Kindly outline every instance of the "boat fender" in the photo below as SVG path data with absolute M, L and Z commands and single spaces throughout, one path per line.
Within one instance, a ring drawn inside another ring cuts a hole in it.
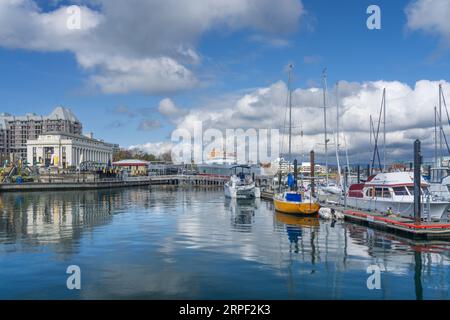
M 332 209 L 323 207 L 319 209 L 319 214 L 320 218 L 328 220 L 332 218 L 332 215 L 331 210 Z

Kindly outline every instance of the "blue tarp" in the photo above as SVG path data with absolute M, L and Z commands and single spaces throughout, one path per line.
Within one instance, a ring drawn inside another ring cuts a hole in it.
M 301 195 L 299 194 L 291 193 L 287 193 L 286 196 L 286 200 L 288 201 L 297 202 L 301 202 Z
M 288 177 L 288 181 L 287 182 L 289 187 L 291 187 L 291 188 L 295 186 L 295 181 L 294 177 L 292 173 L 289 173 L 287 179 Z

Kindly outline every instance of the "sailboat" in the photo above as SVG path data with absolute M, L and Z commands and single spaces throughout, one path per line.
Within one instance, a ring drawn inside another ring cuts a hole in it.
M 226 197 L 240 199 L 251 199 L 260 197 L 260 193 L 259 188 L 256 187 L 254 182 L 250 173 L 252 167 L 244 165 L 237 165 L 230 168 L 235 172 L 230 176 L 230 180 L 224 184 L 224 192 Z M 241 170 L 241 172 L 237 172 L 237 168 Z
M 324 120 L 325 157 L 326 163 L 326 177 L 325 184 L 320 185 L 319 188 L 321 192 L 326 195 L 341 195 L 343 187 L 341 169 L 339 155 L 339 149 L 340 145 L 339 140 L 340 136 L 339 127 L 339 106 L 338 87 L 339 83 L 336 84 L 336 125 L 335 142 L 334 140 L 335 147 L 337 166 L 337 173 L 336 182 L 330 180 L 328 176 L 328 143 L 331 141 L 328 139 L 327 118 L 327 99 L 326 101 L 327 93 L 327 79 L 326 68 L 323 72 L 323 98 Z
M 439 111 L 435 105 L 434 110 L 434 167 L 430 168 L 429 176 L 429 189 L 433 197 L 441 200 L 450 201 L 450 168 L 448 164 L 444 164 L 443 157 L 443 142 L 445 142 L 448 151 L 450 152 L 449 149 L 446 136 L 443 127 L 442 111 L 444 105 L 448 119 L 448 111 L 441 83 L 439 86 Z M 438 127 L 439 129 L 439 137 L 438 134 Z
M 287 178 L 288 190 L 284 191 L 281 191 L 281 171 L 279 174 L 279 179 L 280 181 L 278 193 L 275 194 L 273 199 L 275 210 L 279 212 L 291 214 L 317 214 L 320 208 L 320 206 L 317 199 L 316 199 L 302 186 L 299 189 L 297 185 L 297 162 L 295 159 L 294 164 L 294 174 L 289 173 Z M 292 65 L 290 65 L 288 87 L 289 113 L 289 160 L 291 157 L 292 126 L 292 98 L 291 79 Z

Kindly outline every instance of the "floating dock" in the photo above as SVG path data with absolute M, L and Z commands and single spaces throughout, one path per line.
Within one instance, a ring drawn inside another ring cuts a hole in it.
M 437 239 L 446 239 L 450 240 L 450 223 L 446 222 L 428 222 L 424 221 L 417 223 L 412 219 L 394 216 L 389 216 L 376 212 L 367 212 L 354 209 L 345 209 L 342 207 L 333 207 L 337 210 L 341 211 L 344 215 L 346 220 L 355 222 L 379 229 L 386 230 L 396 233 L 407 235 L 414 238 Z

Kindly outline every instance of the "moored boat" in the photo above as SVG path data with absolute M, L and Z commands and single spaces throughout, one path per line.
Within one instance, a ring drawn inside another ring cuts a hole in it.
M 250 167 L 243 165 L 239 165 L 231 167 L 235 173 L 230 176 L 230 180 L 225 183 L 224 188 L 224 192 L 226 197 L 240 199 L 250 199 L 254 198 L 259 197 L 260 193 L 258 188 L 256 188 L 255 183 L 252 178 L 250 174 Z M 241 171 L 237 173 L 237 169 L 241 169 Z
M 315 214 L 319 212 L 320 206 L 315 199 L 313 199 L 305 192 L 288 191 L 276 194 L 275 193 L 273 201 L 276 211 L 284 213 L 293 214 Z
M 435 168 L 431 168 L 429 185 L 429 189 L 433 196 L 441 200 L 450 201 L 450 168 L 439 167 Z
M 345 200 L 348 207 L 352 207 L 358 209 L 373 211 L 377 211 L 382 213 L 399 215 L 403 217 L 414 218 L 414 177 L 412 172 L 390 172 L 388 173 L 380 173 L 370 177 L 365 183 L 355 184 L 350 186 Z M 439 220 L 446 217 L 447 210 L 450 206 L 450 202 L 437 199 L 429 192 L 428 188 L 429 184 L 421 177 L 421 195 L 422 217 L 424 219 L 430 218 L 433 220 Z

